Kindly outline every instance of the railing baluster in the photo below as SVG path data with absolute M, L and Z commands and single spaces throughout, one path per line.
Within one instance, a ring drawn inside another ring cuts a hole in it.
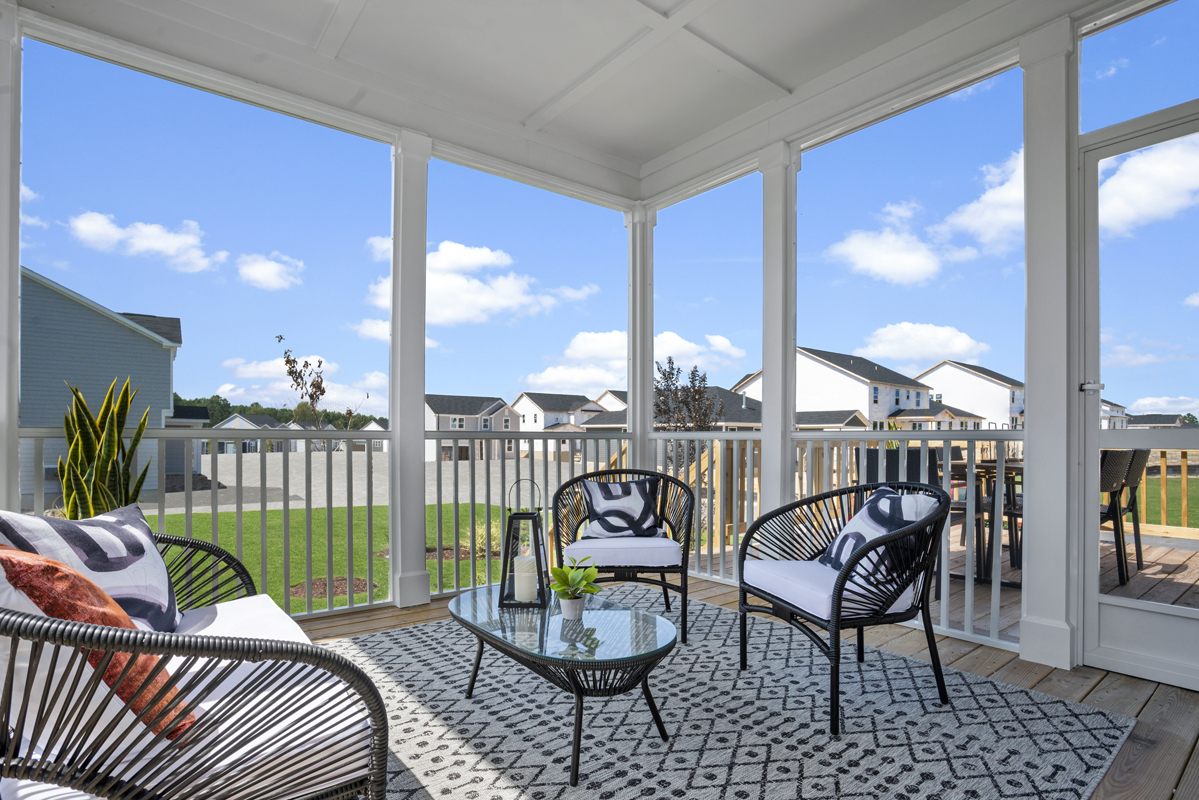
M 44 440 L 39 437 L 33 440 L 33 479 L 31 488 L 33 497 L 33 511 L 35 515 L 40 517 L 45 515 L 45 487 Z M 158 506 L 162 507 L 161 499 Z M 162 481 L 160 479 L 160 488 Z
M 1160 471 L 1159 478 L 1160 494 L 1159 523 L 1163 526 L 1168 525 L 1168 517 L 1167 464 L 1167 451 L 1161 450 L 1159 454 Z
M 314 440 L 301 440 L 304 447 L 305 485 L 305 553 L 306 557 L 305 582 L 306 613 L 313 613 L 313 579 L 312 552 L 313 548 L 312 525 L 312 445 Z M 290 591 L 286 587 L 284 591 Z
M 477 533 L 476 492 L 476 455 L 475 442 L 472 442 L 470 450 L 469 471 L 469 551 L 470 587 L 474 588 L 478 585 L 477 574 L 477 553 L 476 549 Z M 477 443 L 482 446 L 486 444 L 486 440 L 481 440 Z
M 831 461 L 832 453 L 830 440 L 826 439 L 821 444 L 821 448 L 823 464 L 822 475 L 823 479 L 822 481 L 821 492 L 826 492 L 832 490 L 832 465 Z
M 354 440 L 344 440 L 343 450 L 346 460 L 346 527 L 347 589 L 347 607 L 353 608 L 355 604 L 355 587 L 354 528 L 354 491 L 353 468 Z M 371 446 L 369 440 L 364 440 L 366 450 Z M 369 599 L 371 588 L 368 580 L 367 591 Z
M 236 531 L 236 555 L 239 561 L 244 562 L 243 537 L 243 449 L 240 445 L 236 450 L 235 459 L 235 509 Z
M 1005 465 L 1006 446 L 1001 446 L 997 442 L 996 451 L 996 465 L 993 513 L 992 561 L 991 570 L 990 638 L 998 639 L 999 627 L 1000 594 L 1002 587 L 1002 544 L 1004 517 L 1004 495 L 1006 486 Z M 1010 542 L 1015 532 L 1009 532 Z
M 373 491 L 373 482 L 374 478 L 373 469 L 374 440 L 368 438 L 366 442 L 365 465 L 366 493 L 365 503 L 366 531 L 367 596 L 367 605 L 373 604 L 375 600 L 374 593 L 375 589 L 374 578 L 373 511 L 374 504 Z
M 210 459 L 210 467 L 212 474 L 210 478 L 211 539 L 214 545 L 219 545 L 218 490 L 219 486 L 218 465 L 218 454 L 213 446 Z M 235 440 L 235 447 L 240 448 L 240 441 Z
M 158 462 L 158 531 L 161 535 L 166 533 L 165 516 L 166 494 L 166 456 L 168 443 L 166 439 L 160 439 L 157 444 Z M 185 469 L 189 469 L 190 465 L 184 464 Z M 39 458 L 36 463 L 42 463 Z
M 981 559 L 976 550 L 979 528 L 983 523 L 981 519 L 976 522 L 975 515 L 980 509 L 976 509 L 977 477 L 975 458 L 975 440 L 971 439 L 966 442 L 966 516 L 963 524 L 969 526 L 966 538 L 966 552 L 964 573 L 965 581 L 963 631 L 971 635 L 975 635 L 974 620 L 975 576 Z
M 451 462 L 453 474 L 452 481 L 452 488 L 453 556 L 453 563 L 454 573 L 453 586 L 455 590 L 461 589 L 460 550 L 460 477 L 459 438 L 452 439 Z
M 443 566 L 443 469 L 442 465 L 444 458 L 442 451 L 442 440 L 437 438 L 435 453 L 435 489 L 436 551 L 435 556 L 436 572 L 435 591 L 439 593 L 444 591 Z
M 283 542 L 283 557 L 282 570 L 284 607 L 286 612 L 291 613 L 290 581 L 290 546 L 292 534 L 290 524 L 290 478 L 289 455 L 293 440 L 282 440 L 282 479 L 283 489 L 282 512 Z
M 267 520 L 267 451 L 270 439 L 259 440 L 259 468 L 260 541 L 261 582 L 259 587 L 262 592 L 268 592 L 268 565 Z M 284 531 L 285 538 L 288 532 Z
M 553 496 L 549 489 L 548 476 L 548 459 L 551 440 L 543 440 L 543 465 L 542 509 L 541 513 L 542 521 L 542 531 L 548 533 L 551 527 L 550 512 Z M 560 458 L 561 451 L 560 440 L 554 438 L 552 442 L 556 461 Z
M 944 628 L 949 628 L 949 609 L 951 593 L 950 562 L 950 544 L 951 526 L 947 518 L 942 531 L 939 588 L 940 586 L 940 625 Z M 952 453 L 951 440 L 947 438 L 943 441 L 941 458 L 942 470 L 942 490 L 952 497 L 952 478 L 951 474 L 952 464 Z M 962 524 L 964 532 L 968 523 L 964 520 Z
M 333 440 L 324 439 L 325 459 L 325 518 L 326 524 L 325 547 L 326 562 L 325 567 L 326 591 L 325 590 L 326 611 L 331 611 L 334 606 L 334 583 L 335 577 L 333 567 L 333 520 L 334 516 L 333 507 L 333 465 L 332 461 L 333 449 Z M 352 586 L 351 576 L 347 576 L 348 584 Z
M 506 484 L 507 442 L 513 441 L 513 462 L 519 462 L 519 439 L 506 439 L 504 446 L 504 455 L 500 463 L 500 491 L 499 502 L 500 514 L 499 547 L 503 558 L 503 541 L 507 529 Z M 489 565 L 489 580 L 491 580 L 491 569 Z
M 491 556 L 492 548 L 491 539 L 492 517 L 491 480 L 492 466 L 491 462 L 495 455 L 494 449 L 489 452 L 489 459 L 485 465 L 484 476 L 484 497 L 485 507 L 484 511 L 485 523 L 485 546 L 484 559 L 486 575 L 485 580 L 487 585 L 492 585 L 492 567 Z M 495 440 L 499 451 L 499 458 L 501 463 L 506 456 L 504 443 L 499 440 Z
M 184 453 L 187 464 L 184 471 L 184 500 L 185 536 L 189 539 L 193 537 L 193 475 L 192 471 L 194 440 L 187 437 L 184 441 Z M 211 448 L 215 449 L 217 443 L 213 439 L 210 443 Z

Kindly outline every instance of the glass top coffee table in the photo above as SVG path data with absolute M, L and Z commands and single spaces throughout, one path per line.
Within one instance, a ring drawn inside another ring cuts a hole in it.
M 631 609 L 593 595 L 588 596 L 582 620 L 564 621 L 556 597 L 546 609 L 502 609 L 498 607 L 499 586 L 492 585 L 464 592 L 451 600 L 448 608 L 453 618 L 477 636 L 478 646 L 465 697 L 472 697 L 485 643 L 575 697 L 575 714 L 570 783 L 576 787 L 578 780 L 584 697 L 607 697 L 625 693 L 640 684 L 660 736 L 665 742 L 668 736 L 648 685 L 648 674 L 676 645 L 676 628 L 670 621 L 651 613 Z

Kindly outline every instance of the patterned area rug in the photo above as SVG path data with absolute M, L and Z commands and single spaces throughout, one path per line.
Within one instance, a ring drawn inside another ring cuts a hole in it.
M 579 798 L 681 798 L 687 800 L 822 800 L 826 798 L 978 798 L 1089 798 L 1135 723 L 1129 718 L 955 670 L 945 670 L 952 706 L 940 706 L 930 664 L 868 647 L 864 665 L 856 662 L 854 645 L 844 647 L 842 669 L 843 734 L 830 738 L 827 723 L 828 663 L 801 633 L 769 620 L 750 617 L 750 670 L 738 672 L 737 613 L 692 600 L 688 646 L 678 645 L 649 679 L 671 739 L 662 743 L 639 690 L 613 699 L 587 699 L 579 786 L 568 786 L 574 699 L 495 651 L 486 649 L 473 700 L 463 697 L 475 650 L 475 638 L 451 619 L 342 641 L 329 646 L 363 666 L 382 691 L 392 722 L 388 798 L 492 800 Z M 661 591 L 633 584 L 606 590 L 608 600 L 662 613 Z M 668 617 L 678 624 L 677 603 Z

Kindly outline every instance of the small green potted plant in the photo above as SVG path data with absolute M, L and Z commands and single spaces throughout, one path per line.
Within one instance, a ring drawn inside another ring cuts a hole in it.
M 601 587 L 594 582 L 598 575 L 598 568 L 584 565 L 591 557 L 585 557 L 580 561 L 569 557 L 570 565 L 565 567 L 551 567 L 551 573 L 553 580 L 550 587 L 559 599 L 564 620 L 581 620 L 586 596 L 600 591 Z

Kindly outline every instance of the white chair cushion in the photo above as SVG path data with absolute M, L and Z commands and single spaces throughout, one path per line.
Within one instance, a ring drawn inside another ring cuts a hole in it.
M 747 559 L 744 563 L 742 577 L 747 585 L 782 599 L 816 617 L 827 620 L 831 614 L 832 595 L 837 573 L 816 561 L 776 561 Z M 877 610 L 858 608 L 851 598 L 843 597 L 843 617 L 878 614 Z M 912 588 L 908 587 L 891 607 L 887 613 L 903 611 L 912 605 Z
M 196 778 L 209 780 L 235 764 L 239 773 L 273 773 L 282 761 L 290 764 L 301 781 L 308 768 L 324 764 L 328 759 L 330 749 L 344 741 L 348 730 L 362 742 L 361 756 L 349 764 L 343 752 L 336 758 L 343 765 L 342 774 L 364 774 L 368 766 L 368 723 L 365 717 L 347 719 L 344 724 L 332 723 L 310 733 L 301 740 L 296 737 L 297 721 L 303 719 L 307 709 L 321 709 L 340 702 L 346 693 L 340 681 L 331 676 L 306 688 L 301 702 L 273 724 L 261 727 L 254 735 L 226 743 L 232 746 L 218 768 Z M 310 643 L 303 630 L 264 593 L 185 612 L 175 634 L 255 638 Z M 6 779 L 0 782 L 0 800 L 93 800 L 94 796 L 75 790 L 28 781 Z M 198 717 L 266 664 L 244 663 L 199 706 Z M 280 789 L 279 799 L 303 797 L 332 786 L 330 781 L 318 781 L 308 785 L 301 782 Z M 251 697 L 243 704 L 244 710 L 225 723 L 246 730 L 245 718 L 254 715 L 254 701 Z M 168 670 L 187 676 L 182 659 L 170 659 Z M 281 697 L 288 686 L 276 685 L 270 689 L 258 689 L 264 699 L 267 693 Z M 192 672 L 203 669 L 207 662 L 198 660 Z
M 661 537 L 620 537 L 607 539 L 581 539 L 567 546 L 563 552 L 566 557 L 581 561 L 585 556 L 592 559 L 589 565 L 603 568 L 625 566 L 648 567 L 679 567 L 682 563 L 682 546 L 672 539 Z

